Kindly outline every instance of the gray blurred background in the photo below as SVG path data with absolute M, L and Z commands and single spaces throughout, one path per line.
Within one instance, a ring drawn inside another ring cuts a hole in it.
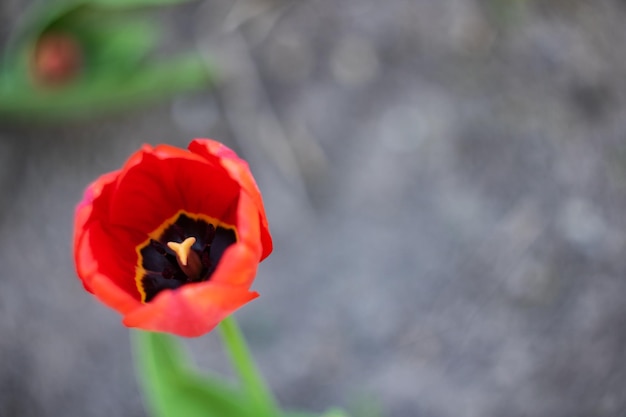
M 263 193 L 275 244 L 274 254 L 261 265 L 254 287 L 262 296 L 237 313 L 261 369 L 284 406 L 322 411 L 335 404 L 366 416 L 362 408 L 379 407 L 388 417 L 626 416 L 626 68 L 626 2 L 617 0 L 239 0 L 205 0 L 179 6 L 157 17 L 169 31 L 165 48 L 195 47 L 225 74 L 217 88 L 186 95 L 139 110 L 60 125 L 31 126 L 2 121 L 0 136 L 0 416 L 85 417 L 146 416 L 133 373 L 129 334 L 116 314 L 85 293 L 74 272 L 70 249 L 74 208 L 85 186 L 103 172 L 115 169 L 142 143 L 186 145 L 194 136 L 221 139 L 249 160 Z M 201 369 L 228 373 L 228 366 L 216 333 L 187 342 Z M 0 35 L 4 40 L 25 4 L 15 0 L 0 3 Z

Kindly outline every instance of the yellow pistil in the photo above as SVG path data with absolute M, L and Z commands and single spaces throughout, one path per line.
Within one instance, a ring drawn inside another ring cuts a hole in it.
M 168 242 L 167 245 L 176 255 L 178 263 L 181 269 L 188 277 L 191 281 L 195 281 L 199 279 L 202 268 L 202 263 L 199 255 L 191 248 L 196 241 L 195 237 L 189 237 L 180 243 L 176 242 Z

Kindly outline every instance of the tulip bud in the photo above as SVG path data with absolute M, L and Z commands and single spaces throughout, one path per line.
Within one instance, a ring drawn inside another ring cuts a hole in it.
M 81 69 L 82 63 L 82 50 L 76 38 L 66 33 L 54 32 L 44 33 L 37 41 L 34 50 L 32 65 L 33 77 L 38 84 L 49 87 L 65 85 L 75 79 L 78 75 Z

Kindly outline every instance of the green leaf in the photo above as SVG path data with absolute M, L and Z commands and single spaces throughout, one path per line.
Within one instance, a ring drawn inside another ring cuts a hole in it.
M 195 53 L 177 59 L 148 66 L 137 70 L 130 76 L 110 72 L 89 74 L 87 78 L 71 86 L 53 90 L 39 90 L 24 84 L 11 83 L 12 74 L 5 74 L 0 85 L 0 118 L 15 120 L 37 120 L 42 121 L 51 120 L 74 119 L 94 114 L 101 111 L 124 110 L 141 103 L 169 96 L 174 93 L 193 90 L 208 85 L 211 78 L 205 63 Z
M 35 2 L 20 19 L 16 28 L 10 35 L 4 49 L 4 61 L 13 54 L 26 42 L 36 38 L 45 30 L 56 25 L 64 26 L 68 22 L 85 13 L 96 13 L 101 15 L 100 24 L 104 22 L 102 14 L 109 12 L 123 12 L 129 9 L 134 9 L 158 6 L 169 6 L 187 2 L 191 0 L 58 0 L 54 1 L 48 0 L 41 0 Z
M 147 408 L 153 417 L 221 417 L 230 416 L 235 417 L 251 415 L 241 394 L 226 382 L 213 377 L 202 376 L 192 371 L 186 354 L 174 337 L 159 333 L 136 331 L 134 339 L 134 353 L 138 377 L 143 390 Z
M 226 351 L 231 358 L 231 362 L 236 373 L 239 377 L 240 382 L 248 400 L 257 413 L 255 417 L 275 417 L 279 415 L 279 408 L 273 395 L 260 373 L 252 356 L 244 336 L 235 319 L 232 315 L 223 319 L 218 328 Z
M 87 61 L 85 64 L 90 71 L 106 71 L 124 73 L 124 77 L 144 60 L 148 54 L 156 45 L 160 34 L 156 25 L 148 19 L 110 19 L 104 22 L 96 23 L 91 17 L 82 19 L 77 30 L 85 51 Z

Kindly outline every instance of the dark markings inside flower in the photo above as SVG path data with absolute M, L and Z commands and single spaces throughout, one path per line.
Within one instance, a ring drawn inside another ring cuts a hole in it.
M 205 218 L 184 213 L 180 213 L 173 222 L 166 222 L 159 230 L 158 237 L 150 239 L 138 248 L 139 256 L 136 281 L 143 302 L 150 302 L 161 290 L 178 288 L 185 284 L 209 280 L 219 261 L 224 252 L 229 246 L 237 241 L 236 233 L 233 227 L 213 222 Z

